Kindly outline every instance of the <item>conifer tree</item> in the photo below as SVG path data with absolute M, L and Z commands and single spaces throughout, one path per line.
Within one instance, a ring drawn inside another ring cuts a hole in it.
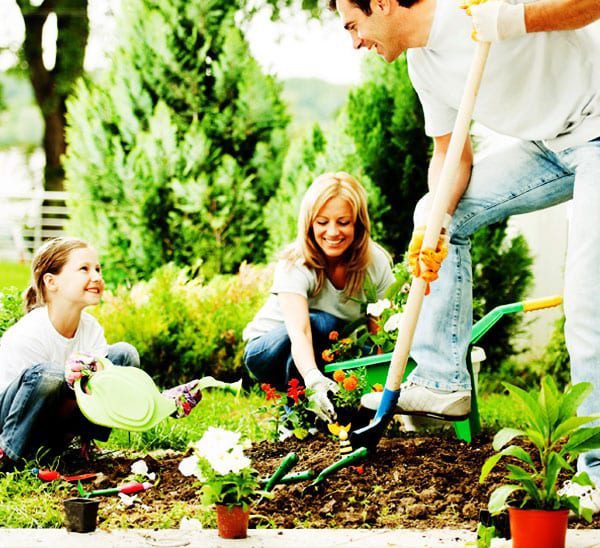
M 132 0 L 124 4 L 124 12 L 119 23 L 121 41 L 113 57 L 110 69 L 97 81 L 80 82 L 68 112 L 68 152 L 65 163 L 68 187 L 72 194 L 74 231 L 95 243 L 101 251 L 109 279 L 114 282 L 148 276 L 165 262 L 187 265 L 201 262 L 203 274 L 235 271 L 242 260 L 262 261 L 266 236 L 262 209 L 277 188 L 286 144 L 285 130 L 288 120 L 276 81 L 262 74 L 234 20 L 235 5 L 213 0 L 203 2 Z

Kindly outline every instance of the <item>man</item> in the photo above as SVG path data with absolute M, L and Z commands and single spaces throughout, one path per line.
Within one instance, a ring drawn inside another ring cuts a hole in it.
M 337 9 L 355 47 L 373 49 L 390 63 L 407 50 L 409 76 L 424 108 L 426 133 L 434 139 L 434 150 L 429 169 L 429 188 L 434 190 L 444 160 L 475 45 L 471 35 L 480 40 L 493 42 L 472 118 L 499 133 L 519 139 L 474 164 L 471 143 L 465 145 L 449 211 L 451 216 L 449 253 L 424 303 L 410 353 L 418 366 L 399 394 L 399 412 L 455 420 L 467 416 L 470 409 L 470 381 L 465 364 L 472 323 L 471 267 L 468 237 L 481 227 L 513 215 L 548 207 L 573 198 L 568 238 L 564 298 L 566 343 L 571 357 L 573 383 L 584 381 L 593 383 L 594 392 L 579 409 L 580 415 L 600 415 L 600 221 L 600 48 L 591 35 L 599 29 L 585 26 L 600 18 L 599 0 L 541 0 L 530 3 L 491 2 L 473 6 L 465 13 L 454 0 L 331 0 L 330 7 Z M 600 486 L 600 450 L 581 455 L 578 465 Z M 418 203 L 414 218 L 418 226 L 426 219 L 428 196 Z M 588 493 L 586 505 L 600 511 L 600 488 Z M 379 401 L 367 401 L 363 404 L 376 408 Z

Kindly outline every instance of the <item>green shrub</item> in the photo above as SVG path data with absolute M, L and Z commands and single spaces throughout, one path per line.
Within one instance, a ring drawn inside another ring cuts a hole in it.
M 6 288 L 3 292 L 0 292 L 0 337 L 9 327 L 15 323 L 24 315 L 23 300 L 21 293 L 16 288 Z
M 270 268 L 243 265 L 236 276 L 217 276 L 204 286 L 199 279 L 189 279 L 187 272 L 170 264 L 158 270 L 148 282 L 140 282 L 130 289 L 120 288 L 113 294 L 107 293 L 103 304 L 92 310 L 104 327 L 108 342 L 126 341 L 136 346 L 140 354 L 142 366 L 162 386 L 171 386 L 200 376 L 211 375 L 224 380 L 239 378 L 244 346 L 241 336 L 245 326 L 252 318 L 267 296 L 272 273 Z
M 125 3 L 119 27 L 120 42 L 112 58 L 111 66 L 97 82 L 81 81 L 69 105 L 67 136 L 69 145 L 65 160 L 67 186 L 71 192 L 72 230 L 98 247 L 111 285 L 148 278 L 158 268 L 169 262 L 186 267 L 202 256 L 205 274 L 235 272 L 243 260 L 263 261 L 267 236 L 263 215 L 264 207 L 278 186 L 287 139 L 285 131 L 288 121 L 279 86 L 272 77 L 263 75 L 233 17 L 238 3 L 207 0 L 202 2 L 134 0 Z

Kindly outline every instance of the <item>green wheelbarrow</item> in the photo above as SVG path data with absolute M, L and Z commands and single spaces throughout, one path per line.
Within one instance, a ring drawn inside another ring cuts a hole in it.
M 482 349 L 474 346 L 489 329 L 501 318 L 505 315 L 517 312 L 527 312 L 554 307 L 562 303 L 562 296 L 553 296 L 503 305 L 496 307 L 473 325 L 469 351 L 467 355 L 467 367 L 471 380 L 472 387 L 471 408 L 470 415 L 466 419 L 453 422 L 457 438 L 469 442 L 480 433 L 481 429 L 477 397 L 477 379 L 479 368 L 479 363 L 486 357 Z M 389 366 L 391 361 L 392 353 L 372 355 L 342 362 L 332 363 L 325 366 L 325 373 L 332 373 L 337 370 L 350 370 L 365 366 L 367 374 L 367 383 L 369 387 L 377 383 L 384 384 L 386 380 Z M 416 363 L 410 358 L 405 369 L 404 380 L 415 369 Z

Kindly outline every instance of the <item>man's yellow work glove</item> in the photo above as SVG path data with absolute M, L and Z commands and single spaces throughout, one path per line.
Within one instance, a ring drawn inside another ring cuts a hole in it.
M 420 277 L 427 283 L 425 295 L 429 294 L 430 290 L 429 283 L 438 279 L 438 272 L 443 261 L 448 256 L 448 229 L 451 219 L 450 215 L 446 214 L 439 240 L 435 249 L 430 248 L 422 249 L 422 245 L 426 227 L 421 225 L 416 227 L 410 240 L 408 251 L 408 259 L 410 271 L 414 277 Z M 425 269 L 421 269 L 421 261 L 425 267 Z

